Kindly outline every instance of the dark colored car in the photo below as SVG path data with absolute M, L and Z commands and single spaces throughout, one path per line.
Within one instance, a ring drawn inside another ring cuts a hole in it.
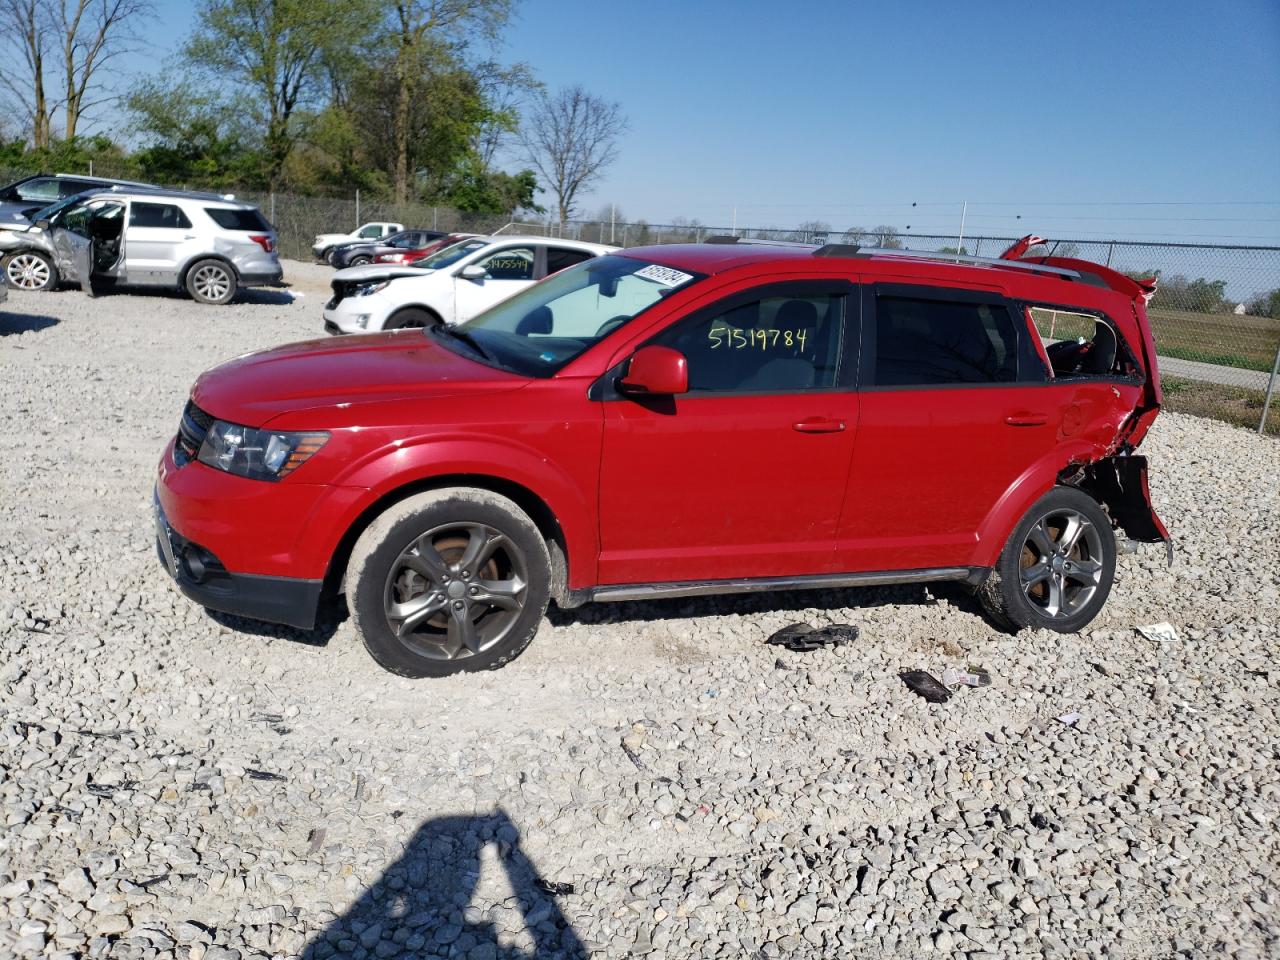
M 13 223 L 18 230 L 30 225 L 30 216 L 60 200 L 89 190 L 106 189 L 115 186 L 134 188 L 150 187 L 150 185 L 131 181 L 79 175 L 57 174 L 35 174 L 0 187 L 0 227 Z
M 1135 541 L 1169 541 L 1147 495 L 1147 460 L 1135 453 L 1163 400 L 1145 302 L 1153 287 L 1093 262 L 1057 257 L 993 260 L 836 246 L 823 248 L 737 243 L 631 248 L 560 271 L 462 324 L 291 345 L 230 361 L 201 375 L 159 466 L 156 503 L 158 542 L 167 570 L 188 597 L 216 609 L 310 629 L 322 597 L 343 592 L 357 631 L 378 663 L 403 676 L 431 676 L 499 667 L 517 656 L 534 637 L 550 598 L 567 608 L 587 602 L 764 590 L 953 581 L 973 588 L 994 619 L 1007 626 L 1077 632 L 1099 613 L 1113 584 L 1118 530 Z
M 334 247 L 328 255 L 328 260 L 331 265 L 339 269 L 371 263 L 379 254 L 394 253 L 421 249 L 446 236 L 443 232 L 412 229 L 399 232 L 379 241 L 362 241 L 349 243 Z

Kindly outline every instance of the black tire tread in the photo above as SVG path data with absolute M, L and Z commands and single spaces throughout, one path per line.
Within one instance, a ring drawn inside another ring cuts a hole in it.
M 353 547 L 347 567 L 346 596 L 349 613 L 367 651 L 382 668 L 399 676 L 416 679 L 431 676 L 445 676 L 456 673 L 500 669 L 524 652 L 537 634 L 549 601 L 551 573 L 549 556 L 544 539 L 534 523 L 520 507 L 508 498 L 481 488 L 449 487 L 413 495 L 393 505 L 380 515 L 363 531 Z M 421 663 L 429 669 L 415 669 L 413 665 L 384 655 L 384 651 L 369 639 L 362 629 L 358 601 L 365 577 L 370 573 L 370 557 L 387 539 L 398 525 L 436 506 L 452 500 L 484 504 L 501 510 L 513 524 L 523 528 L 537 548 L 534 555 L 526 558 L 530 566 L 530 586 L 531 592 L 540 578 L 538 612 L 521 634 L 504 642 L 504 654 L 495 660 L 474 665 L 467 659 L 458 661 L 454 669 L 438 669 L 434 661 Z

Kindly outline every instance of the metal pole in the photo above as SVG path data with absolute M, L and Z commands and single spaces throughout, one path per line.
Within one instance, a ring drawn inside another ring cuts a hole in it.
M 1277 376 L 1280 371 L 1280 343 L 1278 343 L 1275 357 L 1269 379 L 1258 429 L 1259 435 L 1264 433 L 1270 405 L 1274 392 Z
M 616 204 L 611 204 L 611 212 L 610 235 L 610 244 L 615 244 L 616 213 Z
M 737 237 L 736 218 L 736 205 L 734 205 L 732 209 L 732 227 L 731 232 L 733 236 Z
M 963 241 L 965 222 L 967 211 L 967 201 L 963 201 L 962 214 L 960 225 L 959 235 L 957 243 L 957 254 L 963 254 Z
M 433 230 L 438 230 L 438 206 L 433 206 Z
M 355 224 L 354 229 L 358 229 L 360 226 L 360 190 L 357 188 L 355 192 Z
M 1106 266 L 1110 267 L 1114 251 L 1114 242 L 1109 244 Z
M 270 194 L 270 222 L 274 225 L 276 221 L 275 206 L 275 195 L 273 190 Z

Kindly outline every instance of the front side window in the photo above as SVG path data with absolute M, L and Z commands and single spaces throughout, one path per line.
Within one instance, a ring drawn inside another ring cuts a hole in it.
M 478 261 L 477 265 L 485 269 L 485 278 L 495 280 L 533 280 L 535 255 L 532 246 L 500 250 Z
M 667 296 L 700 280 L 701 276 L 647 261 L 620 256 L 594 258 L 534 284 L 456 328 L 483 353 L 485 360 L 531 376 L 549 376 L 603 338 L 627 324 Z M 447 329 L 428 328 L 428 334 L 448 340 L 450 334 Z
M 797 292 L 795 296 L 781 295 L 740 302 L 728 309 L 681 323 L 660 335 L 655 342 L 676 349 L 687 358 L 690 392 L 728 393 L 788 392 L 834 388 L 838 381 L 843 325 L 843 295 Z
M 872 385 L 876 386 L 907 386 L 1006 383 L 1017 380 L 1017 336 L 1009 311 L 1001 304 L 894 296 L 876 297 Z
M 382 229 L 380 226 L 373 225 L 367 226 L 360 231 L 358 235 L 361 238 L 367 239 L 376 238 L 382 235 Z
M 130 205 L 130 218 L 129 223 L 131 227 L 149 227 L 175 229 L 184 229 L 192 227 L 190 221 L 182 210 L 175 205 L 169 204 L 135 202 Z

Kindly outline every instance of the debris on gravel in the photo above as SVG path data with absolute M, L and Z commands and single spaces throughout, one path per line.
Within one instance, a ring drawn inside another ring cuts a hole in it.
M 229 960 L 257 958 L 732 957 L 1275 957 L 1280 939 L 1280 443 L 1215 422 L 1165 413 L 1147 441 L 1155 503 L 1177 540 L 1173 567 L 1157 548 L 1119 557 L 1116 586 L 1102 615 L 1082 635 L 994 630 L 962 589 L 910 586 L 554 608 L 528 652 L 502 671 L 414 683 L 380 671 L 341 619 L 308 633 L 206 613 L 175 592 L 157 561 L 150 509 L 155 465 L 196 375 L 222 358 L 319 334 L 327 268 L 288 264 L 293 291 L 258 291 L 230 307 L 202 307 L 178 296 L 12 292 L 0 319 L 0 795 L 0 956 Z M 905 691 L 899 673 L 975 662 L 993 679 L 936 707 Z M 857 622 L 858 640 L 793 654 L 762 641 L 796 621 L 817 628 Z M 1151 641 L 1135 628 L 1167 620 L 1179 641 Z

